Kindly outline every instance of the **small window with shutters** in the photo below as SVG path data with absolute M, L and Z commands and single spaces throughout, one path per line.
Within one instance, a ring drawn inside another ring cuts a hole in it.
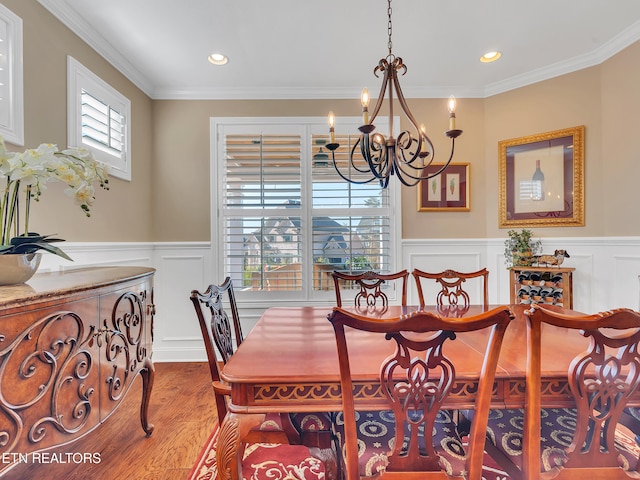
M 216 144 L 212 158 L 212 243 L 225 276 L 231 276 L 237 291 L 252 294 L 262 292 L 281 293 L 284 299 L 287 293 L 296 292 L 295 298 L 334 298 L 332 270 L 359 271 L 366 269 L 387 273 L 393 269 L 393 243 L 397 222 L 393 221 L 394 196 L 376 182 L 359 185 L 348 183 L 337 174 L 326 146 L 328 140 L 326 119 L 308 118 L 245 118 L 212 119 L 212 135 Z M 336 152 L 336 160 L 344 166 L 348 160 L 348 153 L 357 139 L 355 135 L 338 135 L 336 139 L 342 146 Z M 356 120 L 344 130 L 356 131 Z
M 81 146 L 90 149 L 96 159 L 110 165 L 110 175 L 127 180 L 131 180 L 130 141 L 129 121 L 131 108 L 130 101 L 74 59 L 68 56 L 68 142 L 70 146 Z
M 24 110 L 23 87 L 23 28 L 22 19 L 16 15 L 4 5 L 0 4 L 0 133 L 6 141 L 19 145 L 24 145 Z

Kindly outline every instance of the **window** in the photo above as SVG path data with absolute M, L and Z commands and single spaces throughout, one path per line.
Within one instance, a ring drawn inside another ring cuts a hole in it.
M 212 120 L 212 137 L 215 141 L 212 162 L 212 214 L 218 217 L 212 221 L 212 240 L 220 270 L 232 277 L 237 290 L 241 292 L 298 292 L 297 298 L 320 298 L 333 296 L 332 270 L 360 271 L 369 269 L 384 272 L 392 271 L 397 261 L 393 257 L 398 222 L 392 212 L 397 202 L 393 188 L 382 189 L 377 182 L 360 185 L 351 184 L 338 177 L 325 144 L 329 141 L 327 119 L 305 118 L 287 119 L 269 118 L 247 119 L 232 118 Z M 338 134 L 336 140 L 342 145 L 336 152 L 337 161 L 346 166 L 348 154 L 358 136 Z M 358 119 L 342 119 L 341 131 L 357 132 Z
M 23 70 L 22 63 L 23 47 L 22 20 L 0 3 L 0 133 L 7 141 L 19 145 L 24 145 L 23 80 Z
M 127 180 L 131 180 L 130 143 L 130 134 L 129 121 L 131 108 L 129 100 L 99 78 L 71 57 L 68 57 L 68 128 L 69 136 L 68 141 L 70 146 L 82 146 L 91 150 L 97 160 L 104 162 L 110 166 L 110 175 Z

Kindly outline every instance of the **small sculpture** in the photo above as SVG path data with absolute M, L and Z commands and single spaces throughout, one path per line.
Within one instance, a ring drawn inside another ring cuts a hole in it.
M 565 258 L 570 258 L 570 256 L 566 250 L 560 249 L 556 249 L 553 255 L 545 254 L 533 256 L 533 263 L 539 266 L 544 265 L 560 266 L 563 262 Z

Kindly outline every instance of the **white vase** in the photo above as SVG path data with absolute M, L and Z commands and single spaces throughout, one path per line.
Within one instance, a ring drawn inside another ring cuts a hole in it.
M 0 254 L 0 285 L 12 285 L 24 283 L 30 279 L 36 272 L 41 261 L 42 253 L 29 253 L 27 254 Z

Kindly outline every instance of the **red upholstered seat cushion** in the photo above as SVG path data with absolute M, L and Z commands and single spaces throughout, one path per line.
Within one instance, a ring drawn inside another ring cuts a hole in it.
M 395 432 L 395 423 L 393 411 L 376 411 L 374 412 L 356 412 L 356 421 L 358 433 L 360 476 L 372 476 L 385 470 L 388 463 L 388 454 L 393 448 Z M 450 411 L 440 411 L 436 420 L 435 429 L 433 436 L 434 448 L 440 459 L 441 467 L 450 475 L 461 475 L 465 468 L 465 452 L 462 441 L 458 435 L 454 420 Z M 338 413 L 336 420 L 336 436 L 344 454 L 344 423 L 342 413 Z M 409 437 L 408 430 L 405 434 L 405 442 Z M 420 436 L 422 442 L 424 437 Z

